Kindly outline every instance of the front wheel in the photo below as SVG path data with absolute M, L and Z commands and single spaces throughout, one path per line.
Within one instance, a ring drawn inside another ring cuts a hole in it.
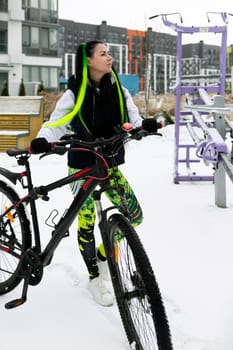
M 25 250 L 31 246 L 31 236 L 29 224 L 24 207 L 15 191 L 3 181 L 0 181 L 0 295 L 9 292 L 17 286 L 23 278 L 20 272 L 20 264 L 22 255 L 25 251 Z
M 116 299 L 126 334 L 132 349 L 139 350 L 173 350 L 169 326 L 161 294 L 152 269 L 149 259 L 137 234 L 130 222 L 126 218 L 119 214 L 113 214 L 109 219 L 109 232 L 108 241 L 109 247 L 105 247 L 107 252 L 109 267 Z

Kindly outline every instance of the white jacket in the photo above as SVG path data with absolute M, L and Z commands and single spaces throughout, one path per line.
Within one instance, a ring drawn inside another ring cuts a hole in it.
M 54 110 L 51 114 L 50 120 L 48 121 L 52 122 L 56 121 L 63 117 L 67 114 L 72 111 L 74 107 L 76 102 L 75 97 L 72 91 L 68 89 L 62 96 L 58 101 Z M 68 133 L 68 128 L 69 123 L 65 124 L 61 126 L 53 127 L 46 127 L 46 123 L 44 123 L 41 128 L 36 137 L 42 137 L 46 138 L 48 142 L 55 142 L 59 140 L 64 134 Z M 134 103 L 132 98 L 128 90 L 124 87 L 122 87 L 123 91 L 126 101 L 127 110 L 128 110 L 129 121 L 134 127 L 140 127 L 142 123 L 142 119 L 140 115 L 137 107 Z

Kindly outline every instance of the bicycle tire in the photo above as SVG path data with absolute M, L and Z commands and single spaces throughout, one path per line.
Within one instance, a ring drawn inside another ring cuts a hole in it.
M 20 198 L 13 188 L 4 182 L 0 180 L 0 295 L 7 293 L 14 289 L 21 281 L 23 277 L 20 271 L 21 258 L 24 252 L 30 247 L 32 242 L 29 221 L 27 217 L 24 205 L 20 202 Z M 7 214 L 3 215 L 7 208 L 12 208 Z M 19 203 L 18 206 L 14 204 Z
M 139 350 L 173 350 L 170 329 L 161 293 L 148 257 L 142 244 L 134 228 L 128 220 L 122 214 L 112 214 L 108 220 L 109 230 L 108 241 L 109 247 L 111 252 L 108 257 L 108 261 L 113 287 L 121 318 L 129 343 L 132 349 Z M 122 237 L 119 240 L 119 231 Z

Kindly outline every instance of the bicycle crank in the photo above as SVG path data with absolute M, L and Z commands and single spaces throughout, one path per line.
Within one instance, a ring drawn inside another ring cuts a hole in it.
M 24 254 L 21 264 L 20 273 L 24 280 L 23 288 L 21 297 L 17 299 L 15 299 L 6 303 L 5 306 L 6 309 L 11 309 L 21 305 L 25 303 L 27 299 L 27 294 L 28 286 L 31 285 L 37 285 L 41 281 L 43 274 L 43 266 L 41 260 L 39 256 L 34 250 L 33 248 L 29 248 Z

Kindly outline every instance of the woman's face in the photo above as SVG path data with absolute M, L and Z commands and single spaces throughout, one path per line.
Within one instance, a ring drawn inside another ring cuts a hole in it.
M 101 79 L 104 74 L 112 72 L 112 57 L 107 48 L 104 44 L 101 43 L 96 45 L 94 52 L 92 57 L 87 57 L 87 62 L 90 76 L 92 79 L 97 81 Z

